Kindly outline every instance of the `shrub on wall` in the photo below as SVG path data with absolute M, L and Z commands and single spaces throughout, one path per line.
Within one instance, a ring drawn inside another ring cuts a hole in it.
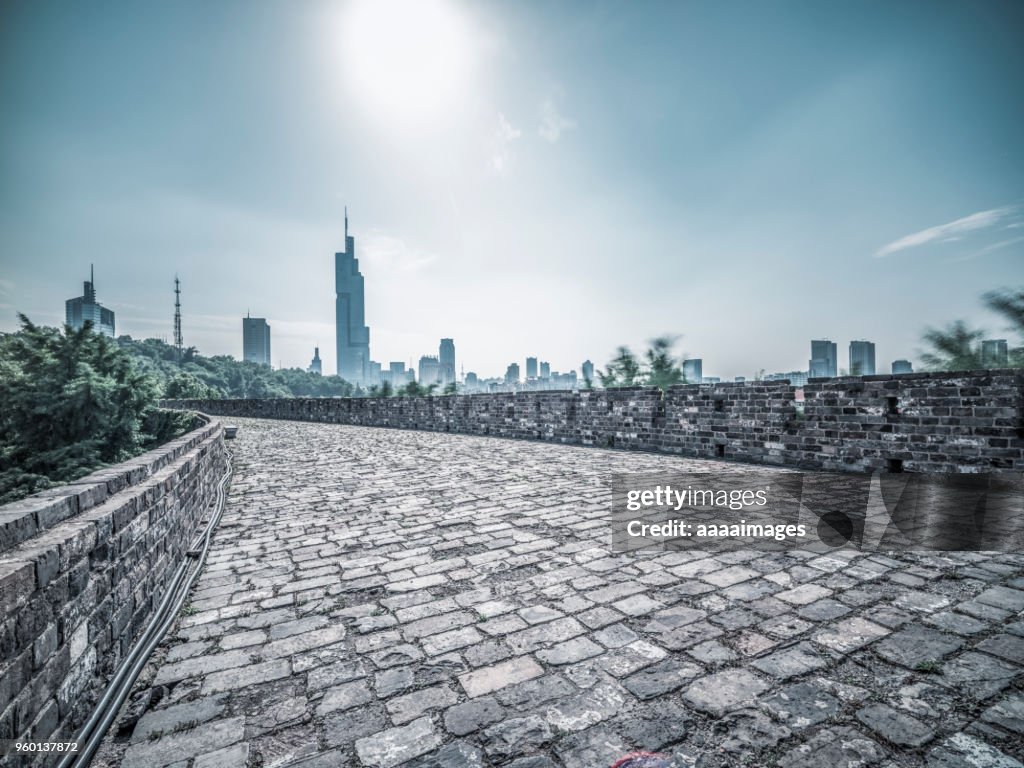
M 191 414 L 162 413 L 155 407 L 160 388 L 154 380 L 138 370 L 130 356 L 119 349 L 116 343 L 95 332 L 89 323 L 79 330 L 39 327 L 20 314 L 21 330 L 0 335 L 0 481 L 0 503 L 15 500 L 58 483 L 76 479 L 106 464 L 122 461 L 189 428 L 194 420 Z

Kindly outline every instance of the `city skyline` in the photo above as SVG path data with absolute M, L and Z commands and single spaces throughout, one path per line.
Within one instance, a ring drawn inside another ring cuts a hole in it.
M 10 119 L 0 149 L 0 330 L 16 329 L 18 310 L 40 324 L 57 325 L 83 265 L 94 262 L 120 335 L 171 338 L 172 276 L 182 278 L 183 342 L 207 355 L 239 354 L 237 319 L 251 304 L 274 325 L 274 364 L 306 368 L 313 346 L 321 346 L 324 371 L 336 371 L 336 297 L 325 277 L 344 237 L 341 211 L 350 202 L 359 222 L 359 254 L 374 361 L 415 360 L 449 337 L 479 376 L 500 376 L 510 360 L 538 354 L 559 370 L 577 369 L 585 356 L 601 370 L 622 343 L 639 352 L 656 336 L 682 333 L 677 355 L 703 358 L 709 372 L 724 379 L 805 368 L 807 338 L 872 339 L 880 361 L 919 360 L 922 330 L 961 318 L 1001 339 L 1006 330 L 979 300 L 983 291 L 1021 282 L 1024 151 L 1017 138 L 1022 112 L 1019 77 L 1024 58 L 1013 33 L 1024 19 L 1017 3 L 984 3 L 984 12 L 949 2 L 922 7 L 725 4 L 720 6 L 421 2 L 400 10 L 418 23 L 396 27 L 374 9 L 387 3 L 250 4 L 244 14 L 234 5 L 100 3 L 86 13 L 45 1 L 5 6 L 0 32 L 0 107 Z

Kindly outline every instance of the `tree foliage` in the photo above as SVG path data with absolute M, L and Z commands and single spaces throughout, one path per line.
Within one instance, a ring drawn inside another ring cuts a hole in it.
M 20 314 L 21 330 L 0 335 L 0 481 L 0 502 L 9 501 L 84 475 L 105 464 L 120 462 L 185 430 L 192 423 L 192 415 L 161 412 L 156 407 L 160 384 L 134 364 L 132 358 L 106 337 L 94 332 L 90 323 L 77 331 L 36 326 Z
M 641 361 L 628 347 L 620 346 L 614 359 L 609 362 L 604 371 L 596 371 L 603 387 L 609 388 L 645 385 L 664 389 L 669 386 L 686 382 L 681 365 L 682 359 L 675 356 L 673 350 L 678 337 L 663 336 L 652 340 Z
M 971 328 L 961 319 L 942 329 L 927 328 L 922 336 L 929 348 L 920 355 L 926 369 L 937 371 L 973 370 L 988 367 L 989 363 L 983 357 L 980 343 L 986 334 L 984 330 Z M 1011 367 L 1024 367 L 1024 289 L 1013 290 L 1002 289 L 985 293 L 982 300 L 990 310 L 1003 317 L 1008 324 L 1007 329 L 1018 336 L 1018 345 L 1009 347 L 1007 365 Z

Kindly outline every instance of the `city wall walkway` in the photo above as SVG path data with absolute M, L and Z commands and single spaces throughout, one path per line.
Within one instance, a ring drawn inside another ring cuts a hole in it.
M 781 768 L 857 766 L 1009 767 L 1024 758 L 1024 555 L 964 553 L 819 555 L 746 551 L 707 556 L 686 552 L 617 555 L 609 551 L 609 484 L 612 471 L 690 470 L 745 471 L 746 466 L 650 454 L 378 428 L 240 419 L 229 501 L 203 574 L 185 612 L 135 687 L 148 691 L 132 706 L 138 721 L 107 742 L 95 764 L 143 768 L 402 766 L 441 768 L 484 766 L 602 768 L 633 748 L 675 753 L 679 766 L 777 766 Z

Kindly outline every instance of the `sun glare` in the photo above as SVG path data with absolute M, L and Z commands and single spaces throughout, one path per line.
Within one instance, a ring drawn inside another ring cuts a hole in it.
M 388 121 L 422 124 L 435 121 L 447 114 L 468 84 L 470 38 L 463 19 L 456 8 L 444 0 L 355 0 L 344 17 L 343 58 L 346 75 L 361 104 L 372 109 L 377 116 Z

